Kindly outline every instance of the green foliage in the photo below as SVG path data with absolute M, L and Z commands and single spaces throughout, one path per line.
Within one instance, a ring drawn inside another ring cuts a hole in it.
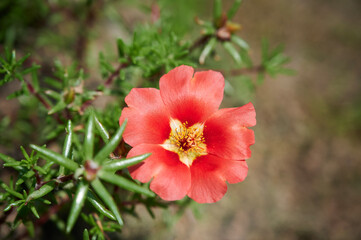
M 150 155 L 148 154 L 125 160 L 118 159 L 113 162 L 110 155 L 120 143 L 121 137 L 126 125 L 125 121 L 112 138 L 98 152 L 93 159 L 92 154 L 94 147 L 95 135 L 94 137 L 96 119 L 92 111 L 88 114 L 87 125 L 81 149 L 77 149 L 76 146 L 72 146 L 72 131 L 71 122 L 68 123 L 68 134 L 65 140 L 63 154 L 59 154 L 45 147 L 41 147 L 34 145 L 30 145 L 34 149 L 29 156 L 23 147 L 20 148 L 25 159 L 18 161 L 10 157 L 3 154 L 0 155 L 1 159 L 6 162 L 2 166 L 13 168 L 21 173 L 24 173 L 14 185 L 12 178 L 9 185 L 2 183 L 1 188 L 6 191 L 2 198 L 7 200 L 8 204 L 3 211 L 8 211 L 16 207 L 18 213 L 17 218 L 25 224 L 26 217 L 20 214 L 22 209 L 30 210 L 36 218 L 40 218 L 39 214 L 36 207 L 40 201 L 44 204 L 51 204 L 52 195 L 59 191 L 75 191 L 66 227 L 66 232 L 70 233 L 83 207 L 86 199 L 93 205 L 96 212 L 118 222 L 117 228 L 111 228 L 110 231 L 113 231 L 123 224 L 117 204 L 112 196 L 104 186 L 101 180 L 105 181 L 132 192 L 154 198 L 154 193 L 130 180 L 125 177 L 115 174 L 116 171 L 138 163 L 145 159 Z M 58 175 L 62 167 L 67 170 L 67 175 Z M 42 166 L 37 165 L 40 157 L 46 161 Z M 74 157 L 76 151 L 85 153 L 78 155 L 79 159 Z M 103 161 L 106 162 L 104 170 L 100 166 Z M 96 198 L 92 191 L 97 194 L 101 201 Z M 107 211 L 105 205 L 109 208 L 111 212 Z M 99 121 L 97 125 L 102 125 Z M 88 188 L 91 184 L 92 189 Z M 107 131 L 104 127 L 103 131 Z M 73 147 L 73 151 L 69 150 Z
M 261 65 L 264 69 L 266 73 L 268 73 L 271 77 L 275 77 L 276 75 L 281 74 L 291 75 L 295 74 L 295 71 L 291 69 L 284 67 L 284 65 L 290 62 L 290 58 L 286 56 L 283 54 L 284 46 L 280 45 L 270 51 L 269 46 L 268 40 L 264 39 L 263 38 L 262 45 L 262 61 Z M 258 78 L 258 83 L 262 83 L 264 79 L 264 74 Z
M 8 99 L 17 99 L 20 106 L 15 114 L 6 114 L 0 109 L 0 136 L 2 171 L 6 173 L 0 182 L 0 207 L 3 211 L 2 221 L 10 225 L 8 238 L 12 238 L 21 223 L 27 228 L 26 234 L 36 238 L 36 230 L 50 220 L 63 234 L 77 234 L 76 226 L 86 227 L 80 231 L 82 239 L 108 239 L 107 232 L 120 232 L 123 226 L 123 213 L 139 217 L 134 205 L 143 205 L 151 217 L 155 218 L 154 208 L 166 208 L 170 205 L 177 205 L 178 212 L 174 215 L 167 211 L 166 225 L 171 226 L 189 206 L 197 213 L 197 206 L 188 198 L 172 203 L 162 201 L 150 190 L 148 185 L 133 181 L 126 169 L 143 161 L 151 154 L 124 159 L 130 148 L 121 140 L 127 121 L 120 126 L 118 121 L 124 104 L 125 97 L 133 87 L 158 87 L 159 78 L 174 67 L 184 64 L 204 68 L 209 66 L 213 57 L 221 55 L 228 69 L 214 69 L 222 72 L 227 80 L 225 91 L 227 95 L 237 95 L 237 88 L 248 89 L 248 94 L 241 94 L 246 102 L 254 92 L 255 86 L 262 83 L 265 76 L 292 73 L 285 65 L 289 60 L 283 53 L 283 47 L 269 49 L 267 41 L 263 42 L 261 63 L 254 65 L 249 55 L 250 45 L 235 32 L 240 31 L 240 25 L 232 21 L 242 1 L 235 0 L 226 13 L 222 7 L 222 1 L 214 0 L 213 18 L 207 21 L 196 18 L 196 22 L 201 28 L 194 28 L 193 19 L 204 7 L 200 4 L 187 0 L 187 4 L 164 0 L 159 1 L 159 5 L 147 6 L 142 2 L 128 3 L 143 9 L 145 16 L 152 15 L 152 22 L 140 24 L 118 23 L 128 31 L 114 40 L 114 54 L 102 52 L 96 53 L 99 68 L 95 67 L 94 57 L 85 58 L 92 45 L 88 44 L 96 34 L 90 31 L 94 25 L 108 17 L 105 4 L 111 6 L 117 1 L 41 1 L 5 0 L 0 3 L 0 45 L 5 47 L 0 54 L 0 86 L 5 89 L 1 94 Z M 103 107 L 97 106 L 97 100 L 110 98 Z M 15 217 L 14 222 L 7 219 L 12 213 Z M 256 73 L 258 80 L 254 80 L 249 74 Z M 174 12 L 166 12 L 171 6 L 175 6 Z M 237 82 L 228 81 L 229 77 Z

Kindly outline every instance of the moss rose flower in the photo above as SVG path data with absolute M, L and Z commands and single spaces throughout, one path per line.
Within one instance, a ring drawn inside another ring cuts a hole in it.
M 140 164 L 129 169 L 131 176 L 144 183 L 152 180 L 150 188 L 164 200 L 178 200 L 187 195 L 199 203 L 208 203 L 215 202 L 221 199 L 227 191 L 226 181 L 231 184 L 243 181 L 247 174 L 248 169 L 245 159 L 250 158 L 251 152 L 249 148 L 254 142 L 254 131 L 247 128 L 256 125 L 255 112 L 252 102 L 237 108 L 218 109 L 223 98 L 224 79 L 221 73 L 213 71 L 194 72 L 193 68 L 188 66 L 179 66 L 160 78 L 160 90 L 152 88 L 134 88 L 125 99 L 128 106 L 123 111 L 119 120 L 120 124 L 127 118 L 128 124 L 123 135 L 125 142 L 133 147 L 128 154 L 128 158 L 149 152 L 153 154 Z

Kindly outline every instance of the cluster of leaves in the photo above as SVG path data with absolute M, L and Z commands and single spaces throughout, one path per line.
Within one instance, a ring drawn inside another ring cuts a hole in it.
M 4 215 L 0 217 L 0 224 L 6 221 L 9 215 L 15 215 L 15 220 L 7 223 L 12 227 L 8 237 L 12 237 L 21 222 L 27 227 L 29 236 L 34 236 L 35 230 L 49 220 L 53 221 L 62 232 L 70 233 L 77 222 L 85 223 L 84 239 L 104 239 L 107 232 L 120 231 L 123 225 L 121 213 L 126 213 L 136 216 L 135 205 L 140 204 L 145 206 L 150 215 L 154 217 L 153 207 L 167 208 L 170 204 L 160 201 L 145 185 L 132 181 L 126 168 L 139 163 L 149 156 L 148 154 L 124 160 L 129 148 L 121 139 L 126 123 L 119 127 L 118 121 L 126 94 L 135 86 L 150 87 L 157 87 L 159 77 L 173 68 L 182 64 L 197 67 L 201 64 L 206 64 L 206 59 L 218 52 L 217 44 L 228 52 L 233 61 L 233 70 L 227 71 L 216 69 L 223 72 L 226 78 L 235 75 L 245 77 L 248 82 L 247 72 L 256 72 L 258 76 L 257 84 L 262 84 L 265 75 L 289 74 L 290 70 L 283 67 L 290 60 L 283 55 L 282 47 L 270 50 L 265 40 L 262 49 L 262 63 L 254 66 L 248 53 L 250 45 L 236 34 L 240 26 L 232 20 L 242 1 L 236 0 L 227 13 L 223 12 L 220 0 L 214 0 L 214 18 L 210 21 L 195 21 L 202 27 L 201 36 L 192 43 L 176 32 L 160 17 L 152 24 L 137 27 L 132 34 L 131 42 L 120 38 L 116 40 L 117 52 L 116 59 L 99 52 L 99 74 L 103 79 L 98 85 L 90 89 L 85 83 L 90 78 L 96 78 L 74 61 L 70 66 L 65 66 L 58 60 L 48 69 L 49 63 L 36 64 L 29 54 L 17 58 L 15 50 L 5 50 L 0 59 L 0 86 L 14 82 L 19 82 L 19 89 L 7 95 L 7 99 L 17 98 L 23 107 L 16 121 L 12 121 L 10 115 L 0 119 L 1 143 L 12 148 L 15 141 L 20 141 L 25 148 L 21 147 L 22 159 L 18 160 L 10 156 L 0 153 L 0 158 L 7 169 L 11 168 L 17 172 L 0 184 L 0 205 L 4 210 Z M 117 100 L 109 104 L 103 109 L 89 108 L 96 99 L 108 94 Z M 87 13 L 91 8 L 94 1 L 87 0 L 78 4 L 87 8 L 81 11 L 85 18 L 92 15 Z M 192 202 L 188 199 L 176 203 L 179 210 L 177 217 Z M 57 214 L 65 205 L 71 209 L 65 219 Z M 0 6 L 0 12 L 10 7 L 8 0 Z M 46 17 L 50 9 L 47 5 L 41 17 Z M 24 12 L 21 10 L 11 7 L 11 12 Z M 26 150 L 28 145 L 32 149 L 30 156 Z M 5 36 L 0 35 L 0 40 L 5 42 Z M 62 154 L 56 152 L 57 148 L 62 150 Z M 33 3 L 42 5 L 40 0 Z M 64 9 L 59 0 L 59 8 Z M 29 123 L 30 117 L 33 122 Z
M 118 207 L 126 200 L 141 202 L 149 208 L 160 204 L 153 200 L 154 193 L 130 180 L 127 173 L 120 170 L 139 163 L 150 155 L 147 154 L 127 159 L 119 159 L 111 154 L 119 144 L 127 122 L 124 122 L 111 138 L 107 130 L 99 121 L 93 112 L 90 111 L 84 133 L 74 134 L 71 121 L 68 122 L 67 133 L 64 144 L 62 154 L 57 153 L 43 146 L 31 145 L 32 151 L 30 155 L 21 147 L 24 159 L 17 161 L 8 155 L 0 154 L 0 158 L 5 162 L 3 166 L 12 168 L 19 172 L 16 182 L 11 179 L 9 184 L 1 183 L 1 188 L 5 190 L 0 196 L 1 201 L 9 203 L 4 207 L 4 213 L 17 208 L 17 215 L 12 227 L 15 227 L 22 222 L 28 227 L 30 233 L 34 232 L 32 217 L 27 213 L 32 212 L 35 218 L 39 219 L 45 209 L 44 205 L 56 206 L 61 201 L 67 201 L 67 199 L 73 199 L 67 222 L 64 229 L 68 234 L 72 229 L 81 211 L 86 200 L 92 205 L 93 216 L 101 216 L 102 220 L 106 221 L 104 217 L 117 222 L 115 229 L 119 229 L 124 225 Z M 127 196 L 131 199 L 114 199 L 109 191 L 117 191 L 114 187 L 110 189 L 105 187 L 103 181 L 135 194 Z M 101 148 L 95 136 L 96 131 L 105 145 Z M 80 134 L 84 135 L 82 143 L 79 138 Z M 104 221 L 97 221 L 96 227 Z M 44 164 L 38 159 L 45 159 Z M 87 217 L 88 222 L 91 217 Z M 93 154 L 96 149 L 97 153 Z M 103 236 L 98 233 L 99 237 Z

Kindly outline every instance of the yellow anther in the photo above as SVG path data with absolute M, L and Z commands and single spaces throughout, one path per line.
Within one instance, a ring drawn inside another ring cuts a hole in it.
M 203 155 L 207 155 L 207 149 L 203 135 L 204 124 L 198 123 L 188 127 L 188 122 L 186 121 L 182 123 L 178 120 L 171 119 L 170 122 L 171 132 L 168 139 L 162 144 L 162 147 L 179 155 L 180 161 L 187 165 L 189 167 L 196 158 Z

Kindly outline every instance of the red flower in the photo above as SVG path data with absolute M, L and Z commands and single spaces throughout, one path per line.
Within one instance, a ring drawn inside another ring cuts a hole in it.
M 200 203 L 209 203 L 218 201 L 223 197 L 227 190 L 226 182 L 235 183 L 243 181 L 247 174 L 248 169 L 245 159 L 250 158 L 251 152 L 249 148 L 254 142 L 254 131 L 247 128 L 256 125 L 255 112 L 252 103 L 236 108 L 218 109 L 223 98 L 224 79 L 220 72 L 208 71 L 198 72 L 193 76 L 194 71 L 192 67 L 186 66 L 181 66 L 172 70 L 160 79 L 160 90 L 152 88 L 134 88 L 125 99 L 128 107 L 124 109 L 119 120 L 121 124 L 127 117 L 128 123 L 123 136 L 125 141 L 133 147 L 129 152 L 128 157 L 134 156 L 150 152 L 152 155 L 140 164 L 129 169 L 131 176 L 144 183 L 152 180 L 150 188 L 162 198 L 166 200 L 180 200 L 186 195 Z

